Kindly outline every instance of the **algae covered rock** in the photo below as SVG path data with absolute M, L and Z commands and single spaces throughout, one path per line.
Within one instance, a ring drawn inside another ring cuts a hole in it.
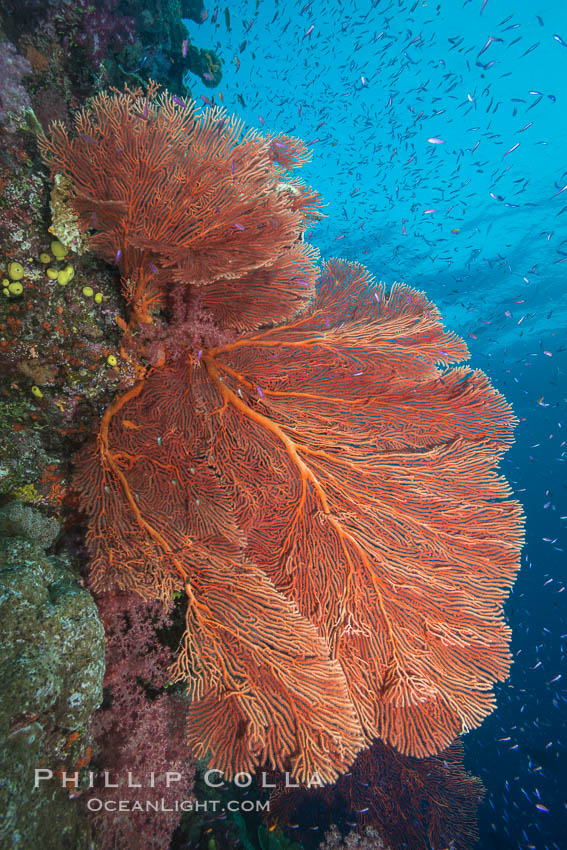
M 88 720 L 101 702 L 105 652 L 104 631 L 93 599 L 77 579 L 65 557 L 47 557 L 39 545 L 22 537 L 0 538 L 0 615 L 3 626 L 3 644 L 0 650 L 0 674 L 2 685 L 0 700 L 0 734 L 3 744 L 0 756 L 0 808 L 4 815 L 0 833 L 0 847 L 86 848 L 91 846 L 88 825 L 79 801 L 71 799 L 74 790 L 66 788 L 55 778 L 34 788 L 35 770 L 41 768 L 72 773 L 86 764 L 85 751 L 88 740 Z M 49 543 L 49 529 L 35 516 L 35 526 L 42 529 L 41 541 Z M 34 526 L 33 516 L 22 517 Z
M 43 549 L 47 549 L 53 544 L 59 533 L 60 523 L 54 518 L 44 516 L 41 512 L 18 501 L 13 501 L 0 508 L 0 537 L 20 537 L 37 544 Z

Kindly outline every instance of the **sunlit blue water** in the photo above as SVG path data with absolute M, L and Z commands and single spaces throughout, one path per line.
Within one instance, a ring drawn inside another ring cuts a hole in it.
M 226 106 L 257 128 L 300 136 L 313 146 L 313 159 L 301 175 L 325 196 L 328 218 L 315 229 L 312 239 L 324 255 L 360 260 L 384 281 L 403 280 L 425 290 L 441 309 L 448 325 L 462 334 L 470 347 L 473 365 L 482 367 L 512 402 L 521 421 L 516 442 L 503 467 L 526 508 L 528 520 L 523 569 L 507 609 L 514 632 L 513 651 L 516 658 L 509 683 L 500 688 L 498 711 L 466 739 L 467 767 L 483 779 L 488 793 L 480 812 L 481 848 L 566 847 L 565 755 L 560 736 L 566 705 L 562 668 L 565 625 L 566 514 L 565 441 L 567 437 L 566 397 L 567 285 L 567 174 L 567 3 L 497 0 L 462 2 L 319 2 L 253 2 L 231 3 L 229 32 L 222 5 L 214 24 L 212 6 L 204 24 L 187 23 L 196 45 L 214 46 L 224 62 L 220 91 Z M 192 77 L 193 95 L 210 97 L 212 93 Z

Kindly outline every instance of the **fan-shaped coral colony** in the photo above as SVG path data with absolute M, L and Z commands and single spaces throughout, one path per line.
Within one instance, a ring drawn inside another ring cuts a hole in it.
M 303 142 L 283 135 L 262 137 L 216 107 L 206 111 L 150 86 L 149 90 L 99 95 L 77 117 L 74 135 L 54 124 L 40 146 L 52 173 L 66 177 L 68 207 L 93 252 L 119 269 L 130 320 L 122 323 L 122 357 L 131 364 L 132 382 L 105 410 L 96 439 L 78 456 L 75 479 L 87 518 L 92 584 L 97 591 L 117 587 L 168 602 L 177 590 L 187 596 L 186 629 L 172 676 L 189 683 L 188 744 L 228 777 L 264 764 L 287 770 L 300 782 L 316 771 L 323 781 L 333 781 L 376 737 L 417 758 L 438 752 L 460 734 L 477 726 L 493 707 L 492 683 L 505 678 L 510 667 L 509 634 L 501 609 L 518 568 L 523 529 L 522 512 L 495 466 L 512 441 L 514 414 L 483 373 L 458 364 L 469 356 L 463 340 L 442 328 L 439 312 L 422 293 L 396 282 L 389 290 L 360 265 L 335 258 L 318 266 L 318 253 L 303 237 L 320 215 L 320 196 L 289 173 L 309 159 Z

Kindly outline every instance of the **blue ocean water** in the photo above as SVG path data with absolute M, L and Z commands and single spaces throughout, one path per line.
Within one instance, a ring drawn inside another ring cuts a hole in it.
M 502 465 L 527 513 L 527 536 L 520 575 L 507 606 L 515 660 L 509 681 L 498 688 L 498 709 L 479 728 L 465 737 L 466 767 L 482 779 L 488 791 L 479 813 L 482 848 L 566 848 L 565 745 L 560 739 L 566 705 L 564 670 L 566 535 L 566 460 L 567 234 L 567 7 L 563 0 L 509 0 L 334 2 L 270 2 L 251 0 L 230 4 L 229 23 L 221 6 L 200 25 L 186 21 L 193 42 L 214 47 L 224 61 L 220 92 L 229 111 L 238 112 L 250 127 L 302 137 L 313 149 L 313 158 L 300 175 L 325 196 L 327 218 L 314 229 L 311 239 L 325 257 L 338 256 L 360 261 L 387 284 L 400 279 L 425 292 L 440 308 L 447 326 L 459 332 L 470 347 L 472 365 L 482 368 L 513 405 L 519 420 L 515 443 Z M 193 96 L 210 98 L 212 92 L 191 78 Z

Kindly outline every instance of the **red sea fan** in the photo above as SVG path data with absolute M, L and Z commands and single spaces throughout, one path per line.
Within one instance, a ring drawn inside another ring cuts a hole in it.
M 69 202 L 83 232 L 88 233 L 90 247 L 102 258 L 117 265 L 122 273 L 124 294 L 133 306 L 137 320 L 149 321 L 151 311 L 162 305 L 170 285 L 208 285 L 219 279 L 236 281 L 272 264 L 300 239 L 319 204 L 319 196 L 302 186 L 286 182 L 288 170 L 304 160 L 297 154 L 286 167 L 275 162 L 267 141 L 252 130 L 242 136 L 242 121 L 215 107 L 200 114 L 194 102 L 185 103 L 167 94 L 157 97 L 153 85 L 144 97 L 140 91 L 114 95 L 100 94 L 76 118 L 76 135 L 72 138 L 61 123 L 53 124 L 50 137 L 40 138 L 40 149 L 53 174 L 60 173 L 71 180 Z M 290 311 L 296 310 L 293 282 L 290 294 Z M 282 293 L 280 311 L 286 301 Z
M 444 369 L 467 355 L 463 341 L 442 329 L 435 309 L 421 294 L 397 283 L 388 294 L 362 267 L 335 260 L 326 267 L 313 305 L 290 323 L 249 334 L 202 355 L 208 379 L 201 382 L 211 413 L 211 436 L 219 477 L 230 487 L 239 526 L 247 533 L 247 555 L 324 635 L 331 657 L 339 660 L 368 742 L 378 736 L 407 754 L 422 756 L 437 752 L 461 733 L 478 725 L 493 708 L 492 682 L 506 677 L 510 664 L 509 633 L 500 610 L 517 570 L 522 539 L 521 507 L 509 498 L 510 486 L 493 471 L 501 454 L 511 444 L 514 419 L 507 404 L 482 373 L 458 367 Z
M 294 314 L 300 312 L 311 301 L 319 271 L 317 264 L 319 252 L 307 243 L 300 242 L 281 254 L 270 266 L 262 267 L 236 280 L 221 279 L 202 289 L 201 303 L 223 327 L 241 331 L 257 328 L 261 325 L 277 324 L 288 318 L 292 305 Z
M 355 757 L 363 742 L 342 672 L 314 625 L 300 615 L 295 604 L 277 591 L 260 569 L 244 556 L 245 536 L 234 519 L 233 498 L 219 479 L 207 427 L 211 411 L 206 411 L 201 386 L 205 373 L 187 360 L 172 368 L 155 370 L 125 402 L 104 421 L 98 447 L 88 447 L 79 460 L 75 482 L 89 520 L 87 541 L 91 554 L 91 576 L 96 591 L 116 586 L 134 590 L 146 598 L 170 599 L 176 589 L 187 594 L 187 629 L 176 668 L 177 677 L 188 682 L 193 703 L 189 715 L 189 742 L 197 757 L 212 753 L 214 765 L 230 776 L 264 761 L 282 769 L 292 760 L 295 775 L 305 780 L 316 767 L 329 782 Z
M 300 241 L 312 211 L 310 196 L 281 185 L 285 168 L 272 160 L 266 141 L 252 133 L 240 139 L 240 123 L 213 110 L 200 117 L 193 106 L 150 93 L 100 96 L 78 119 L 79 136 L 71 141 L 60 126 L 41 147 L 54 172 L 60 167 L 73 183 L 70 202 L 85 229 L 94 213 L 93 247 L 105 258 L 118 261 L 132 310 L 129 345 L 132 356 L 156 365 L 105 411 L 97 440 L 78 458 L 76 480 L 87 518 L 92 580 L 98 591 L 116 587 L 168 602 L 177 589 L 187 593 L 187 628 L 174 673 L 190 683 L 189 743 L 230 775 L 266 761 L 303 779 L 316 770 L 328 782 L 344 770 L 363 746 L 379 736 L 405 754 L 424 756 L 442 750 L 459 734 L 478 725 L 493 707 L 492 684 L 507 677 L 509 633 L 500 610 L 519 567 L 523 512 L 495 467 L 512 440 L 514 416 L 483 374 L 455 364 L 469 356 L 463 340 L 443 330 L 437 309 L 420 293 L 398 283 L 388 291 L 361 266 L 337 260 L 327 263 L 315 288 L 315 252 Z M 169 321 L 154 314 L 158 305 L 169 306 Z
M 176 672 L 191 683 L 190 742 L 230 773 L 267 759 L 281 768 L 288 755 L 300 777 L 316 769 L 330 779 L 349 761 L 365 739 L 382 738 L 405 753 L 421 756 L 437 752 L 463 731 L 476 727 L 493 706 L 490 685 L 509 670 L 508 630 L 498 613 L 517 569 L 521 535 L 521 511 L 494 470 L 498 457 L 510 445 L 513 422 L 509 407 L 480 372 L 446 366 L 467 355 L 462 340 L 441 328 L 435 308 L 415 291 L 397 284 L 388 294 L 361 266 L 336 261 L 326 266 L 315 302 L 291 323 L 244 334 L 233 343 L 203 351 L 199 359 L 189 356 L 172 369 L 154 371 L 103 423 L 98 451 L 88 450 L 76 478 L 91 523 L 88 535 L 96 587 L 117 585 L 167 599 L 173 590 L 185 587 L 189 599 L 186 637 Z M 294 705 L 295 729 L 281 710 L 281 685 Z M 318 743 L 322 726 L 330 734 L 323 749 Z
M 356 836 L 364 834 L 365 829 L 375 827 L 391 850 L 422 850 L 426 848 L 453 848 L 457 850 L 471 850 L 478 842 L 477 809 L 484 795 L 482 783 L 463 768 L 463 745 L 459 740 L 436 756 L 420 759 L 402 755 L 378 740 L 370 749 L 361 752 L 348 772 L 333 785 L 312 789 L 284 789 L 282 779 L 270 802 L 269 823 L 284 825 L 300 821 L 311 825 L 307 832 L 325 832 L 331 822 L 340 816 L 343 827 L 350 827 L 352 847 L 357 847 Z
M 300 139 L 282 134 L 279 134 L 272 138 L 268 137 L 270 156 L 273 160 L 287 169 L 291 169 L 306 163 L 311 159 L 311 154 L 304 142 Z

